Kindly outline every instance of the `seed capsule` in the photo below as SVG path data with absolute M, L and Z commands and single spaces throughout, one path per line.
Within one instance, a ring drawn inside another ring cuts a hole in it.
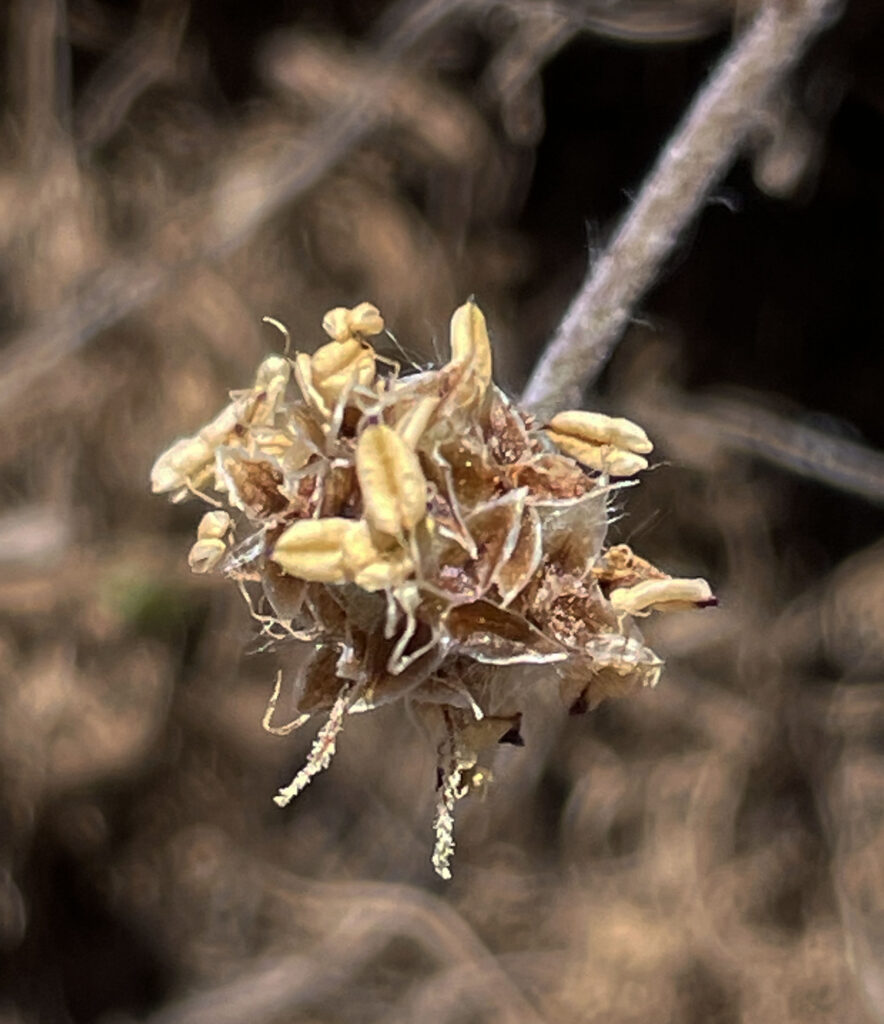
M 231 521 L 230 515 L 222 510 L 214 510 L 204 514 L 197 528 L 197 539 L 223 539 L 230 527 Z
M 383 332 L 385 325 L 384 321 L 377 307 L 367 301 L 359 304 L 350 311 L 349 323 L 351 331 L 355 334 L 366 336 L 374 336 Z
M 211 572 L 220 562 L 226 553 L 226 546 L 223 540 L 216 537 L 205 537 L 200 539 L 192 546 L 188 555 L 188 564 L 193 572 L 201 574 Z
M 353 520 L 335 517 L 321 519 L 307 519 L 294 522 L 280 536 L 270 557 L 289 575 L 312 582 L 329 583 L 341 583 L 347 580 L 345 565 L 345 543 L 348 536 L 359 524 Z
M 450 334 L 451 360 L 448 368 L 453 371 L 451 401 L 454 409 L 472 409 L 484 398 L 491 383 L 492 367 L 492 355 L 484 316 L 475 303 L 471 300 L 456 310 L 451 319 Z
M 553 430 L 547 428 L 545 432 L 561 451 L 594 470 L 618 477 L 626 477 L 634 475 L 648 466 L 647 460 L 641 455 L 605 444 L 601 445 Z
M 377 307 L 368 302 L 364 302 L 351 309 L 344 307 L 337 307 L 327 312 L 322 323 L 323 330 L 335 341 L 343 342 L 357 335 L 365 337 L 383 333 L 385 323 Z
M 706 580 L 701 578 L 694 579 L 678 579 L 648 580 L 627 588 L 619 588 L 611 592 L 610 601 L 616 611 L 634 615 L 657 611 L 672 611 L 711 606 L 717 603 Z
M 480 393 L 484 393 L 492 379 L 492 355 L 485 317 L 475 302 L 471 299 L 456 310 L 451 319 L 450 330 L 451 364 L 463 364 L 467 369 L 467 376 L 479 384 Z
M 371 385 L 375 375 L 375 358 L 373 350 L 354 338 L 350 338 L 341 342 L 335 341 L 323 346 L 314 353 L 311 359 L 312 384 L 329 406 L 334 406 L 343 390 L 356 384 L 366 386 Z
M 603 414 L 578 410 L 572 410 L 559 413 L 550 421 L 549 428 L 557 434 L 568 436 L 581 441 L 600 445 L 606 444 L 639 454 L 647 454 L 653 450 L 653 446 L 646 433 L 640 426 L 625 418 L 607 416 Z
M 151 485 L 153 493 L 163 493 L 187 487 L 188 482 L 198 478 L 210 464 L 214 456 L 214 447 L 197 435 L 177 441 L 158 457 L 151 471 Z
M 360 436 L 356 451 L 356 469 L 367 521 L 375 530 L 397 537 L 418 523 L 425 516 L 427 497 L 427 484 L 417 456 L 393 429 L 385 425 L 368 426 Z

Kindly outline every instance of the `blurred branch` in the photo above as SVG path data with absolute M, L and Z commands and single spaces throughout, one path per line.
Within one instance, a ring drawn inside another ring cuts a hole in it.
M 250 153 L 207 190 L 210 210 L 201 219 L 192 199 L 163 217 L 154 238 L 186 238 L 192 240 L 185 258 L 162 265 L 152 253 L 132 261 L 118 255 L 109 259 L 103 270 L 74 286 L 71 299 L 7 342 L 0 353 L 0 410 L 7 407 L 30 386 L 97 335 L 181 281 L 183 275 L 201 262 L 220 258 L 244 244 L 261 225 L 316 184 L 378 126 L 398 66 L 408 52 L 436 26 L 461 11 L 471 0 L 450 3 L 431 0 L 416 4 L 410 1 L 392 6 L 402 17 L 387 33 L 384 20 L 371 39 L 379 69 L 302 136 L 286 142 L 273 155 L 257 160 Z
M 705 201 L 710 189 L 730 167 L 769 94 L 797 62 L 812 37 L 835 16 L 839 0 L 783 0 L 764 3 L 753 24 L 723 57 L 663 151 L 609 245 L 590 271 L 530 378 L 523 395 L 524 403 L 544 417 L 559 407 L 578 407 L 583 390 L 598 377 L 629 318 L 634 306 L 648 288 L 683 231 Z
M 190 3 L 158 12 L 152 9 L 141 11 L 133 37 L 112 54 L 94 74 L 84 89 L 75 112 L 78 149 L 88 149 L 101 145 L 114 134 L 138 97 L 152 86 L 173 76 L 190 13 Z
M 334 916 L 338 923 L 313 950 L 262 961 L 235 980 L 187 998 L 150 1017 L 147 1024 L 262 1024 L 292 1013 L 295 1008 L 337 996 L 346 983 L 355 979 L 359 972 L 395 938 L 402 938 L 444 966 L 467 969 L 483 979 L 486 997 L 505 1018 L 525 1024 L 542 1024 L 539 1015 L 462 917 L 444 902 L 407 885 L 376 883 L 309 883 L 275 870 L 271 872 L 283 899 L 314 901 L 325 916 Z
M 640 402 L 641 418 L 652 428 L 673 439 L 687 434 L 738 451 L 751 454 L 788 471 L 879 504 L 884 504 L 884 453 L 855 441 L 786 417 L 749 402 L 732 399 L 681 400 L 661 401 L 649 396 Z
M 19 0 L 10 5 L 10 51 L 20 54 L 20 62 L 9 61 L 7 86 L 20 137 L 20 147 L 28 165 L 37 169 L 47 160 L 50 149 L 62 139 L 62 132 L 69 128 L 70 100 L 70 63 L 65 34 L 63 0 Z

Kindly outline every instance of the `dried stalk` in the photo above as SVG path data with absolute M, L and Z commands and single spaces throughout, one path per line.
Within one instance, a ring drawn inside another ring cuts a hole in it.
M 158 229 L 157 235 L 197 234 L 190 253 L 179 262 L 162 265 L 150 254 L 132 261 L 113 253 L 100 273 L 86 275 L 72 290 L 73 297 L 7 341 L 0 354 L 0 410 L 8 407 L 26 389 L 105 330 L 180 283 L 185 276 L 204 261 L 218 259 L 244 245 L 261 226 L 319 182 L 377 127 L 398 66 L 405 60 L 417 61 L 413 49 L 435 29 L 467 6 L 467 0 L 446 3 L 434 0 L 410 1 L 394 5 L 388 13 L 399 16 L 394 28 L 385 34 L 386 17 L 372 36 L 381 70 L 303 136 L 285 143 L 277 155 L 260 165 L 234 166 L 233 171 L 223 171 L 207 196 L 211 209 L 208 222 L 200 225 L 194 202 L 188 200 L 159 218 L 167 230 Z
M 560 407 L 578 407 L 583 390 L 598 377 L 639 299 L 654 280 L 662 264 L 712 188 L 731 165 L 769 94 L 795 65 L 813 36 L 832 20 L 839 6 L 837 0 L 807 0 L 792 2 L 766 2 L 750 28 L 723 57 L 661 155 L 607 249 L 589 273 L 535 369 L 523 394 L 523 403 L 543 417 Z
M 884 454 L 859 442 L 784 416 L 749 402 L 732 399 L 699 399 L 692 397 L 690 402 L 652 400 L 641 404 L 642 414 L 651 427 L 672 442 L 687 435 L 697 436 L 730 449 L 753 455 L 792 473 L 865 499 L 875 504 L 884 504 Z

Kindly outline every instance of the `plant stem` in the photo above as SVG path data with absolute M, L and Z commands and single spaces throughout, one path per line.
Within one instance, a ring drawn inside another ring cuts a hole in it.
M 583 390 L 598 377 L 628 320 L 634 306 L 653 281 L 666 258 L 716 182 L 726 173 L 763 107 L 764 100 L 794 66 L 813 36 L 832 20 L 840 5 L 838 0 L 766 0 L 752 24 L 721 59 L 689 109 L 646 180 L 637 199 L 621 223 L 606 251 L 590 270 L 535 369 L 523 394 L 523 404 L 545 418 L 561 407 L 578 407 Z

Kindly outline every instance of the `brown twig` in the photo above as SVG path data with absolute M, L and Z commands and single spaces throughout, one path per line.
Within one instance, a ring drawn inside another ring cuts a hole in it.
M 676 400 L 661 402 L 649 397 L 641 403 L 641 417 L 653 429 L 677 442 L 679 436 L 691 435 L 730 449 L 754 455 L 794 474 L 815 480 L 827 486 L 859 496 L 877 504 L 884 504 L 884 453 L 849 438 L 840 436 L 763 408 L 754 403 L 736 399 L 692 399 L 690 403 Z
M 80 349 L 101 331 L 123 319 L 180 282 L 183 276 L 203 261 L 212 261 L 239 248 L 280 209 L 296 200 L 336 167 L 344 157 L 376 128 L 401 61 L 437 26 L 460 11 L 470 0 L 446 3 L 435 0 L 393 5 L 402 18 L 387 36 L 380 29 L 375 33 L 378 73 L 301 137 L 285 142 L 270 159 L 237 163 L 210 188 L 208 217 L 184 260 L 160 266 L 151 253 L 135 261 L 111 255 L 103 271 L 72 288 L 73 298 L 9 340 L 0 355 L 0 411 L 10 405 L 25 389 L 54 369 L 60 360 Z M 196 219 L 194 202 L 190 199 L 163 217 L 155 235 L 193 235 Z
M 523 394 L 524 404 L 541 415 L 549 415 L 558 408 L 579 406 L 582 391 L 598 377 L 636 305 L 657 275 L 662 264 L 714 185 L 730 167 L 765 101 L 799 59 L 812 37 L 833 18 L 839 0 L 811 0 L 770 2 L 764 4 L 752 25 L 724 56 L 700 92 L 646 180 L 637 199 L 621 223 L 606 251 L 590 270 L 533 373 Z

